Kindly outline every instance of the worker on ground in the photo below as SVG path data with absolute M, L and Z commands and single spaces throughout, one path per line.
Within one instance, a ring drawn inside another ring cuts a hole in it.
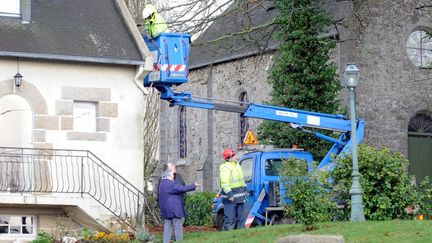
M 231 230 L 235 228 L 239 229 L 244 228 L 245 220 L 244 207 L 246 192 L 246 184 L 244 180 L 243 172 L 241 167 L 237 160 L 237 157 L 233 149 L 225 149 L 223 152 L 224 163 L 220 167 L 220 184 L 222 189 L 221 194 L 222 202 L 224 206 L 224 230 Z
M 147 32 L 148 30 L 148 36 L 146 36 L 150 39 L 156 38 L 158 36 L 163 32 L 167 32 L 168 28 L 166 22 L 163 17 L 159 14 L 158 14 L 156 9 L 153 5 L 149 4 L 147 4 L 142 12 L 142 16 L 145 21 L 145 25 Z

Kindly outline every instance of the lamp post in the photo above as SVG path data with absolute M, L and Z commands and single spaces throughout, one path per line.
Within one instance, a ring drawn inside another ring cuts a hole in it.
M 356 222 L 365 221 L 362 199 L 362 190 L 360 182 L 360 175 L 358 165 L 358 155 L 357 132 L 356 116 L 355 103 L 355 89 L 358 84 L 359 76 L 359 71 L 355 64 L 348 64 L 344 72 L 344 80 L 349 92 L 350 109 L 351 127 L 352 155 L 353 172 L 352 170 L 352 184 L 350 189 L 351 201 L 351 221 Z

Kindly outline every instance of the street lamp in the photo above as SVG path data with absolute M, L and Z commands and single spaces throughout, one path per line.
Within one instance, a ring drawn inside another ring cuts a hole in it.
M 23 77 L 19 72 L 14 75 L 14 80 L 15 86 L 19 88 L 21 86 L 22 82 L 22 79 Z
M 350 108 L 351 128 L 352 154 L 353 171 L 352 172 L 352 184 L 350 189 L 351 201 L 351 221 L 356 222 L 365 221 L 362 200 L 362 190 L 360 182 L 360 175 L 358 165 L 358 155 L 357 132 L 356 116 L 355 103 L 355 89 L 358 84 L 359 76 L 359 70 L 355 64 L 348 64 L 344 72 L 344 78 L 345 84 L 349 91 Z
M 13 76 L 14 80 L 14 83 L 17 88 L 19 88 L 20 87 L 22 83 L 22 79 L 23 77 L 19 72 L 19 57 L 17 57 L 17 73 Z M 15 93 L 15 89 L 14 87 L 14 91 Z

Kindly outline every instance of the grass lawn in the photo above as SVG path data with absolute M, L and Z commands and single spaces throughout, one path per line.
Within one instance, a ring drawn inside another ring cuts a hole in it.
M 260 242 L 267 243 L 274 242 L 279 238 L 286 236 L 304 233 L 309 234 L 317 234 L 340 235 L 344 236 L 346 242 L 432 242 L 432 220 L 419 221 L 415 220 L 409 221 L 393 220 L 395 221 L 369 221 L 361 223 L 342 222 L 328 223 L 321 223 L 318 230 L 308 231 L 303 231 L 304 227 L 301 225 L 281 225 L 257 227 L 245 230 L 239 230 L 223 232 L 184 233 L 184 242 L 197 242 L 201 243 L 206 242 Z M 158 235 L 157 241 L 161 239 L 161 235 Z

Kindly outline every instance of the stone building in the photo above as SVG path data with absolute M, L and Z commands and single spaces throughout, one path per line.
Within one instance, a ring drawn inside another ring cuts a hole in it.
M 431 105 L 432 73 L 432 40 L 426 36 L 426 31 L 432 28 L 432 8 L 424 1 L 408 1 L 398 2 L 387 0 L 342 1 L 328 0 L 323 5 L 331 14 L 336 24 L 324 37 L 336 38 L 338 43 L 334 53 L 334 60 L 340 72 L 344 70 L 347 63 L 356 63 L 361 73 L 360 83 L 357 89 L 357 114 L 366 120 L 364 143 L 378 147 L 384 145 L 395 151 L 400 151 L 411 160 L 409 170 L 418 183 L 426 175 L 432 176 L 432 109 Z M 267 72 L 277 55 L 277 45 L 271 38 L 271 28 L 252 28 L 244 35 L 229 35 L 237 31 L 249 27 L 266 25 L 271 18 L 277 14 L 272 1 L 253 1 L 247 18 L 242 18 L 240 13 L 232 13 L 214 22 L 192 47 L 190 65 L 191 70 L 189 83 L 178 88 L 189 91 L 196 96 L 225 100 L 242 101 L 262 103 L 270 99 L 269 94 L 271 88 L 267 82 Z M 241 118 L 238 114 L 216 111 L 177 107 L 168 108 L 165 103 L 161 114 L 162 120 L 169 121 L 161 124 L 161 162 L 171 160 L 183 165 L 182 172 L 191 180 L 202 180 L 205 190 L 214 191 L 218 190 L 218 168 L 221 162 L 221 152 L 225 146 L 235 147 L 241 140 L 246 128 L 255 129 L 260 120 Z M 342 104 L 346 104 L 347 92 L 343 89 L 340 95 Z M 209 45 L 199 45 L 199 41 L 220 40 Z
M 112 216 L 131 216 L 124 201 L 131 191 L 138 193 L 136 188 L 142 188 L 143 182 L 143 135 L 145 91 L 142 85 L 142 78 L 148 72 L 143 68 L 149 53 L 138 30 L 122 0 L 73 1 L 69 0 L 53 1 L 3 0 L 0 4 L 0 198 L 0 239 L 10 242 L 15 239 L 28 240 L 34 239 L 39 230 L 54 228 L 59 217 L 69 222 L 71 229 L 84 226 L 101 230 Z M 127 190 L 120 193 L 119 188 Z M 129 197 L 128 201 L 137 200 Z

